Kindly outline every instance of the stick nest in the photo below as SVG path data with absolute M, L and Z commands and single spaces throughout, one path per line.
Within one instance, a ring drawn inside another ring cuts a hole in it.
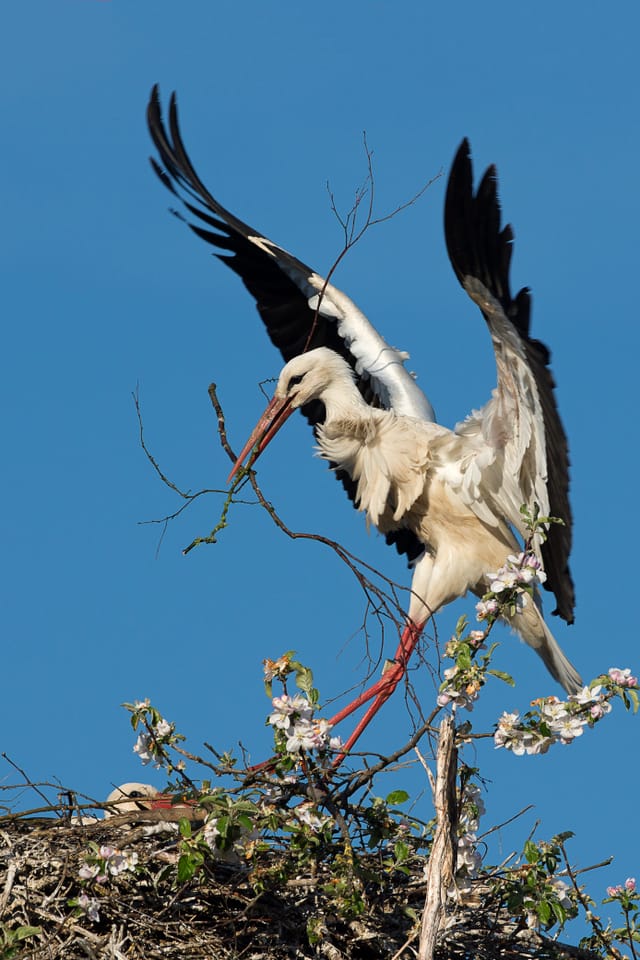
M 9 816 L 0 819 L 0 960 L 13 957 L 43 960 L 213 960 L 286 960 L 321 957 L 330 960 L 404 960 L 417 957 L 420 918 L 426 895 L 424 862 L 415 864 L 409 874 L 392 872 L 383 881 L 368 882 L 366 858 L 359 857 L 358 871 L 365 908 L 359 916 L 340 915 L 328 868 L 322 865 L 289 879 L 277 879 L 278 863 L 274 853 L 258 854 L 249 866 L 210 859 L 187 883 L 177 884 L 178 839 L 173 811 L 133 813 L 88 824 L 72 823 L 66 818 Z M 451 904 L 434 953 L 439 960 L 495 960 L 589 958 L 593 955 L 539 936 L 514 922 L 485 886 L 479 885 L 465 903 Z M 78 871 L 87 858 L 90 841 L 138 853 L 138 870 L 83 885 Z M 93 919 L 70 903 L 84 892 L 97 901 L 99 920 Z M 19 941 L 14 934 L 21 926 L 40 929 Z

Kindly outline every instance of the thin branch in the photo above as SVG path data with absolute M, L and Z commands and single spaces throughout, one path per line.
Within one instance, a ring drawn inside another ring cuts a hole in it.
M 530 810 L 534 808 L 535 804 L 528 804 L 517 813 L 506 820 L 492 827 L 477 837 L 478 843 L 493 833 L 500 830 L 521 817 Z
M 577 898 L 585 912 L 596 939 L 604 949 L 608 957 L 611 953 L 611 944 L 605 933 L 599 918 L 593 912 L 591 908 L 591 904 L 583 892 L 577 881 L 577 872 L 573 870 L 569 861 L 564 844 L 560 841 L 559 846 L 565 863 L 566 873 L 570 880 L 572 886 Z M 612 858 L 605 863 L 611 862 Z
M 365 130 L 363 138 L 367 169 L 367 173 L 363 184 L 356 191 L 355 201 L 345 217 L 339 214 L 333 192 L 327 182 L 327 187 L 331 208 L 344 232 L 344 243 L 343 248 L 334 261 L 327 274 L 319 294 L 314 318 L 302 352 L 308 350 L 317 326 L 322 300 L 333 275 L 346 255 L 364 236 L 371 227 L 390 220 L 409 207 L 415 204 L 423 195 L 443 174 L 442 170 L 428 181 L 408 200 L 400 204 L 387 214 L 374 219 L 375 179 L 373 165 L 373 151 L 369 148 Z M 366 216 L 361 227 L 357 229 L 357 217 L 363 200 L 368 194 L 369 200 Z
M 197 538 L 185 549 L 184 554 L 200 543 L 215 542 L 215 535 L 227 525 L 227 517 L 231 504 L 238 501 L 233 498 L 236 492 L 246 481 L 250 483 L 259 505 L 265 509 L 277 527 L 288 537 L 293 540 L 309 540 L 319 542 L 330 548 L 349 568 L 355 577 L 364 593 L 370 608 L 376 611 L 376 616 L 387 615 L 400 632 L 406 623 L 403 608 L 398 599 L 398 592 L 411 593 L 410 589 L 402 586 L 384 575 L 377 569 L 349 551 L 336 541 L 319 534 L 291 530 L 278 514 L 272 503 L 267 500 L 259 486 L 255 472 L 251 468 L 255 453 L 235 479 L 226 495 L 219 522 L 208 536 Z M 232 463 L 236 463 L 237 458 L 228 440 L 224 413 L 218 397 L 215 384 L 210 384 L 208 393 L 217 417 L 219 440 Z M 364 571 L 371 573 L 386 584 L 387 590 L 383 590 L 369 579 Z
M 16 770 L 19 772 L 24 779 L 26 786 L 32 789 L 43 799 L 46 804 L 50 803 L 49 798 L 39 789 L 38 785 L 32 782 L 24 770 L 20 767 L 4 752 L 0 755 Z

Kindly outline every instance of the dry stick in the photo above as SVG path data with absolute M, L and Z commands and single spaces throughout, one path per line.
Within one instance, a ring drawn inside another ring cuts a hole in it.
M 396 953 L 392 956 L 391 960 L 398 960 L 404 952 L 411 944 L 415 940 L 417 936 L 417 931 L 413 931 L 409 937 Z
M 0 897 L 0 918 L 4 913 L 17 872 L 17 864 L 14 860 L 10 860 L 7 869 L 7 874 L 2 894 Z
M 331 548 L 353 573 L 367 598 L 374 608 L 379 607 L 386 612 L 397 626 L 404 625 L 404 613 L 397 596 L 397 590 L 410 591 L 383 575 L 374 567 L 352 554 L 337 542 L 321 535 L 292 531 L 278 515 L 273 505 L 266 500 L 258 484 L 255 474 L 250 468 L 251 459 L 248 466 L 239 474 L 239 481 L 248 478 L 259 503 L 269 514 L 277 527 L 291 539 L 304 539 L 319 542 Z M 217 417 L 219 438 L 223 449 L 234 463 L 236 458 L 227 438 L 224 414 L 216 392 L 216 384 L 210 384 L 208 391 L 211 402 Z M 220 521 L 213 532 L 213 536 L 226 525 L 226 517 L 237 483 L 234 483 L 227 496 Z M 363 570 L 369 571 L 385 582 L 391 593 L 386 593 L 368 579 Z M 184 550 L 185 554 L 198 543 L 205 542 L 210 538 L 197 538 Z M 373 596 L 379 603 L 374 603 Z
M 332 277 L 341 262 L 355 245 L 359 242 L 371 227 L 386 222 L 417 202 L 432 184 L 442 176 L 442 170 L 426 182 L 412 198 L 399 205 L 389 213 L 375 219 L 373 215 L 374 207 L 375 181 L 373 169 L 373 151 L 369 148 L 365 132 L 363 132 L 363 141 L 367 164 L 367 173 L 363 185 L 357 189 L 354 203 L 344 219 L 339 213 L 328 182 L 327 187 L 331 208 L 344 233 L 344 246 L 330 268 L 319 293 L 314 317 L 302 353 L 307 352 L 317 327 L 321 304 Z M 364 224 L 358 229 L 357 221 L 360 205 L 368 192 L 369 198 Z
M 448 892 L 454 883 L 455 857 L 455 834 L 457 822 L 457 812 L 455 784 L 457 765 L 457 754 L 454 735 L 455 731 L 453 718 L 445 717 L 441 723 L 436 759 L 436 781 L 434 801 L 437 823 L 426 873 L 427 894 L 422 919 L 418 956 L 419 960 L 432 960 L 438 934 L 442 924 Z
M 36 783 L 32 782 L 24 770 L 20 767 L 8 756 L 6 752 L 2 752 L 1 756 L 16 770 L 23 776 L 25 782 L 25 786 L 29 787 L 35 791 L 46 803 L 49 803 L 49 798 L 41 791 Z
M 579 885 L 577 881 L 576 871 L 574 871 L 570 864 L 564 843 L 560 842 L 559 846 L 563 856 L 567 873 L 577 898 L 589 919 L 588 921 L 600 946 L 603 947 L 607 955 L 611 955 L 613 948 L 607 937 L 598 917 L 591 911 L 591 905 Z
M 362 771 L 356 771 L 348 776 L 347 784 L 340 792 L 340 798 L 347 798 L 365 786 L 380 772 L 384 770 L 415 748 L 424 735 L 433 730 L 433 721 L 442 708 L 436 706 L 422 726 L 418 728 L 406 744 L 390 755 L 382 755 L 378 763 Z M 351 756 L 360 756 L 360 754 L 351 754 Z

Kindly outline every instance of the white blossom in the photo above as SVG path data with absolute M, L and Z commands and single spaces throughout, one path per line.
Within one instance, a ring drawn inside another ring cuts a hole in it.
M 153 727 L 154 735 L 159 739 L 164 738 L 169 736 L 172 732 L 172 725 L 164 719 L 162 719 Z
M 466 875 L 471 878 L 476 877 L 481 866 L 482 862 L 482 858 L 477 849 L 477 838 L 475 833 L 467 832 L 458 838 L 457 851 L 457 861 L 458 869 L 464 868 Z
M 301 695 L 291 697 L 284 693 L 282 696 L 273 698 L 272 705 L 274 709 L 268 720 L 270 724 L 278 728 L 286 731 L 294 722 L 294 714 L 303 719 L 310 719 L 312 715 L 312 709 L 307 699 Z
M 554 737 L 546 737 L 538 732 L 525 729 L 518 726 L 520 718 L 518 713 L 509 714 L 505 712 L 500 719 L 494 737 L 494 742 L 497 748 L 503 747 L 510 750 L 517 756 L 528 754 L 545 754 L 554 741 Z
M 293 809 L 298 820 L 303 824 L 307 826 L 314 832 L 318 832 L 327 824 L 331 822 L 330 816 L 320 816 L 311 802 L 304 802 Z
M 287 734 L 287 742 L 286 747 L 288 752 L 292 753 L 296 753 L 302 750 L 311 750 L 316 749 L 319 745 L 319 739 L 312 723 L 304 720 L 299 720 Z
M 553 723 L 551 728 L 561 742 L 567 744 L 577 737 L 582 735 L 584 726 L 586 721 L 576 717 L 567 716 Z
M 567 705 L 556 697 L 552 696 L 539 701 L 541 718 L 551 726 L 564 720 L 568 715 Z
M 138 853 L 134 851 L 127 852 L 115 851 L 107 864 L 110 875 L 116 876 L 126 871 L 133 871 L 137 865 L 138 861 Z
M 570 889 L 569 885 L 563 881 L 558 879 L 554 879 L 549 882 L 557 897 L 560 906 L 566 910 L 570 910 L 574 907 L 568 894 Z
M 452 710 L 461 709 L 473 710 L 474 701 L 478 698 L 478 690 L 474 685 L 469 685 L 466 690 L 460 691 L 451 686 L 445 687 L 439 694 L 437 698 L 437 704 L 442 707 L 452 703 Z
M 309 719 L 302 717 L 295 721 L 293 728 L 287 732 L 287 752 L 296 753 L 302 750 L 322 750 L 327 748 L 330 744 L 329 732 L 332 726 L 326 719 Z
M 214 818 L 207 821 L 204 827 L 203 833 L 204 839 L 210 849 L 214 852 L 217 850 L 216 838 L 222 835 L 221 834 L 217 826 L 217 818 Z
M 470 782 L 466 784 L 461 800 L 461 806 L 459 822 L 468 831 L 475 833 L 478 829 L 480 817 L 486 813 L 486 808 L 482 796 L 480 787 L 476 784 Z

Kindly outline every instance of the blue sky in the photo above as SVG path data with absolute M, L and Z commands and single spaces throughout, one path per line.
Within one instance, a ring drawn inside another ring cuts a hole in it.
M 327 179 L 344 211 L 364 176 L 363 129 L 374 152 L 378 213 L 387 213 L 448 165 L 463 135 L 470 137 L 477 173 L 497 162 L 504 215 L 517 232 L 512 286 L 532 286 L 534 333 L 551 346 L 560 407 L 570 440 L 575 531 L 573 566 L 578 602 L 575 626 L 552 623 L 556 636 L 587 679 L 613 666 L 639 666 L 633 613 L 637 514 L 634 396 L 637 379 L 638 117 L 638 6 L 486 4 L 366 3 L 283 4 L 189 2 L 187 16 L 166 0 L 44 0 L 4 5 L 0 17 L 2 94 L 2 397 L 4 429 L 2 750 L 37 780 L 53 780 L 103 798 L 115 783 L 147 776 L 132 752 L 132 735 L 120 702 L 149 696 L 197 750 L 204 739 L 226 750 L 241 740 L 258 760 L 270 749 L 260 661 L 292 647 L 313 669 L 324 697 L 336 696 L 362 676 L 364 600 L 351 574 L 318 544 L 287 541 L 255 506 L 237 506 L 218 544 L 182 556 L 181 549 L 217 521 L 221 500 L 212 494 L 170 526 L 158 552 L 159 528 L 138 524 L 176 510 L 176 500 L 157 480 L 140 450 L 132 391 L 139 388 L 148 443 L 166 471 L 182 488 L 223 487 L 229 465 L 218 444 L 206 386 L 215 380 L 238 448 L 265 404 L 258 383 L 279 373 L 280 362 L 243 287 L 182 224 L 168 214 L 170 199 L 149 169 L 144 110 L 152 83 L 179 93 L 183 134 L 199 174 L 223 204 L 323 273 L 342 247 L 340 231 L 328 205 Z M 411 352 L 411 366 L 448 427 L 486 400 L 494 383 L 494 357 L 484 324 L 449 270 L 442 232 L 443 176 L 416 205 L 370 232 L 334 277 L 392 343 Z M 640 783 L 637 722 L 620 708 L 590 735 L 543 758 L 513 758 L 484 744 L 473 758 L 489 781 L 487 828 L 532 802 L 536 810 L 496 840 L 497 855 L 518 847 L 537 817 L 541 836 L 574 829 L 573 858 L 584 866 L 615 854 L 615 865 L 589 881 L 594 891 L 638 872 L 639 842 L 628 826 Z M 401 583 L 409 583 L 404 565 L 364 525 L 313 453 L 310 434 L 301 419 L 290 423 L 261 465 L 261 485 L 291 527 L 333 537 Z M 504 629 L 497 664 L 519 680 L 515 692 L 498 684 L 486 691 L 476 720 L 488 728 L 504 709 L 524 709 L 532 697 L 558 692 L 532 653 Z M 411 721 L 399 695 L 373 725 L 364 744 L 384 752 L 406 740 Z M 436 622 L 441 639 L 473 604 L 469 599 L 444 611 Z M 418 769 L 388 779 L 416 795 L 427 788 Z M 433 683 L 426 669 L 412 678 L 426 704 L 433 698 Z M 15 773 L 5 764 L 2 783 L 15 782 Z

